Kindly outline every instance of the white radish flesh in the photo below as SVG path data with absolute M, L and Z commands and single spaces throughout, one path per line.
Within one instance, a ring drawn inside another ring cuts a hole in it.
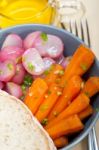
M 26 71 L 32 75 L 39 75 L 43 73 L 44 71 L 44 64 L 43 60 L 38 52 L 35 48 L 31 48 L 27 50 L 26 50 L 23 55 L 22 58 L 23 66 L 25 67 Z
M 23 95 L 22 91 L 21 86 L 18 85 L 12 82 L 7 82 L 6 85 L 6 91 L 10 94 L 18 98 L 19 98 Z
M 65 58 L 63 54 L 58 58 L 54 60 L 56 60 L 56 63 L 61 64 Z
M 63 52 L 63 48 L 64 46 L 62 40 L 58 37 L 54 35 L 45 34 L 47 36 L 41 36 L 44 35 L 44 33 L 41 33 L 41 34 L 35 42 L 35 47 L 39 52 L 41 56 L 48 56 L 52 58 L 58 58 Z
M 49 68 L 51 68 L 49 67 L 53 64 L 55 64 L 55 60 L 53 60 L 53 59 L 49 57 L 45 57 L 44 59 L 43 57 L 44 67 L 45 65 L 45 70 Z
M 5 39 L 2 46 L 2 49 L 8 46 L 16 46 L 22 48 L 23 46 L 23 42 L 20 36 L 16 34 L 9 34 Z
M 20 59 L 24 51 L 23 49 L 15 46 L 10 46 L 3 48 L 1 52 L 0 50 L 0 61 L 11 60 L 12 60 L 16 63 L 18 63 L 18 62 Z
M 11 60 L 8 60 L 4 62 L 0 62 L 0 81 L 2 81 L 6 82 L 10 81 L 15 74 L 15 68 L 16 70 L 15 65 Z
M 24 48 L 27 49 L 34 47 L 34 44 L 37 38 L 40 34 L 42 32 L 38 31 L 34 31 L 36 32 L 33 32 L 27 35 L 25 39 L 24 40 Z
M 64 67 L 62 68 L 66 68 L 70 62 L 72 57 L 70 56 L 66 57 L 65 57 L 61 63 L 61 65 Z
M 12 83 L 13 82 L 17 84 L 21 84 L 23 82 L 24 78 L 26 72 L 22 64 L 17 64 L 16 66 L 16 70 L 15 75 L 12 79 Z

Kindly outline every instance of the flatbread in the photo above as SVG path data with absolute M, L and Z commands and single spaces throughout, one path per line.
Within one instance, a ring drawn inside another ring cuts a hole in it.
M 56 150 L 56 149 L 50 137 L 49 136 L 36 119 L 25 105 L 25 104 L 16 98 L 12 96 L 1 90 L 0 91 L 0 149 L 5 150 Z

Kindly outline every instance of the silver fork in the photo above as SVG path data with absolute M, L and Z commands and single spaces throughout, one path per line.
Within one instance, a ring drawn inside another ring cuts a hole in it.
M 88 22 L 86 18 L 84 18 L 82 22 L 82 19 L 80 22 L 74 21 L 69 21 L 66 25 L 65 23 L 61 23 L 62 28 L 67 30 L 72 33 L 78 37 L 83 41 L 84 41 L 84 43 L 90 47 L 91 47 L 91 43 L 89 31 Z M 94 126 L 93 128 L 90 132 L 88 136 L 88 144 L 89 150 L 99 150 L 97 140 L 95 129 Z

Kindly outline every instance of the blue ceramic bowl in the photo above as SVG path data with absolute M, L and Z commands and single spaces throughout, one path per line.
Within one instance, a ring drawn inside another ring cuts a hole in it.
M 10 33 L 16 33 L 20 35 L 23 39 L 28 33 L 38 30 L 40 30 L 47 33 L 56 35 L 60 37 L 64 43 L 65 48 L 64 51 L 64 55 L 68 56 L 69 55 L 73 55 L 73 54 L 79 45 L 83 42 L 77 38 L 73 35 L 69 33 L 64 30 L 56 28 L 52 26 L 42 25 L 35 25 L 29 24 L 27 25 L 21 25 L 13 27 L 6 29 L 1 30 L 0 33 L 0 46 L 1 46 L 6 36 Z M 90 131 L 95 124 L 97 120 L 99 117 L 99 112 L 95 111 L 94 113 L 94 114 L 85 121 L 85 127 L 83 131 L 82 131 L 73 138 L 72 139 L 68 146 L 65 147 L 60 150 L 68 150 L 73 147 L 83 139 L 87 136 Z M 84 76 L 86 78 L 93 75 L 98 75 L 99 77 L 99 63 L 97 59 L 95 59 L 95 63 L 94 64 L 91 68 Z M 92 103 L 94 110 L 96 110 L 97 106 L 99 109 L 99 94 L 94 97 L 93 98 Z

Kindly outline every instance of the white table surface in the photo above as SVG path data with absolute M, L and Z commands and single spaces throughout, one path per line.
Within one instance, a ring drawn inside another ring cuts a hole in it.
M 97 57 L 99 60 L 99 0 L 82 0 L 82 1 L 86 8 L 86 16 L 88 20 L 89 26 L 90 35 L 91 39 L 91 46 Z M 74 150 L 88 150 L 87 138 L 85 139 L 80 143 L 73 148 L 71 149 Z M 99 118 L 96 124 L 96 130 L 98 141 L 99 144 Z M 63 1 L 65 0 L 61 0 L 59 1 Z

